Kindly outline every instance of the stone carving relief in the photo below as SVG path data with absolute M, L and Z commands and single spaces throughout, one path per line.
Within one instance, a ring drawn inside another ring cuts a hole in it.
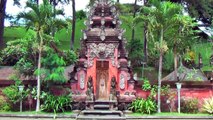
M 80 74 L 80 88 L 83 89 L 84 89 L 85 85 L 85 73 L 83 72 L 81 73 Z
M 111 57 L 112 65 L 113 66 L 115 67 L 116 65 L 115 57 Z
M 98 44 L 92 43 L 92 45 L 91 43 L 89 47 L 90 49 L 90 56 L 91 58 L 98 57 L 100 58 L 100 53 L 102 52 L 106 54 L 104 54 L 104 58 L 105 58 L 113 56 L 115 47 L 115 45 L 111 44 L 106 44 L 102 43 Z
M 114 66 L 115 66 L 115 62 L 114 51 L 116 47 L 114 44 L 106 44 L 102 43 L 98 44 L 93 43 L 89 45 L 90 51 L 88 60 L 85 66 L 89 67 L 93 66 L 94 63 L 93 60 L 95 57 L 103 59 L 110 57 L 112 61 L 113 65 Z
M 120 74 L 120 89 L 124 89 L 125 87 L 125 78 L 124 74 Z
M 89 67 L 93 66 L 94 62 L 93 63 L 93 59 L 89 58 L 87 59 L 89 60 L 85 61 L 84 67 Z

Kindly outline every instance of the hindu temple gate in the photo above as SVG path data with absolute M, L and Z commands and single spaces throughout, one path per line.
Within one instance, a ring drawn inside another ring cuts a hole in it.
M 92 105 L 98 101 L 115 101 L 114 107 L 119 106 L 119 103 L 125 104 L 126 103 L 130 103 L 135 97 L 134 82 L 131 69 L 128 63 L 128 58 L 127 53 L 125 47 L 126 43 L 126 39 L 124 37 L 124 33 L 125 31 L 120 28 L 121 22 L 118 17 L 118 13 L 115 6 L 107 0 L 100 0 L 96 1 L 94 5 L 89 12 L 88 19 L 85 23 L 87 27 L 83 32 L 83 38 L 81 41 L 81 47 L 79 55 L 79 60 L 75 66 L 74 70 L 71 74 L 71 87 L 73 94 L 73 100 L 77 105 L 85 103 L 85 105 Z M 90 108 L 93 109 L 93 107 Z

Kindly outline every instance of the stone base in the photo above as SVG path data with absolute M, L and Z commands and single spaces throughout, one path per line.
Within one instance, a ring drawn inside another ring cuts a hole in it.
M 82 111 L 80 110 L 72 110 L 73 113 L 80 113 Z
M 132 114 L 133 112 L 129 110 L 124 110 L 123 113 L 126 114 Z

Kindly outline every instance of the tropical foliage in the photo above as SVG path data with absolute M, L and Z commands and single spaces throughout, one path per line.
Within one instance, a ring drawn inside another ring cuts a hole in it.
M 57 11 L 56 10 L 52 11 L 53 10 L 48 0 L 43 0 L 43 4 L 38 5 L 30 2 L 27 2 L 26 7 L 32 9 L 28 12 L 25 12 L 21 13 L 18 15 L 18 19 L 20 19 L 22 18 L 26 20 L 26 25 L 27 29 L 31 28 L 36 31 L 36 36 L 35 41 L 37 48 L 38 55 L 37 60 L 37 77 L 37 102 L 36 111 L 39 111 L 40 109 L 40 99 L 41 75 L 41 71 L 42 63 L 41 65 L 42 59 L 42 53 L 44 52 L 45 48 L 45 46 L 44 46 L 47 42 L 48 39 L 45 39 L 45 32 L 48 36 L 49 35 L 54 32 L 52 28 L 52 26 L 56 26 L 57 28 L 61 28 L 61 26 L 66 26 L 63 21 L 60 20 L 55 18 L 56 14 L 61 14 L 63 13 L 61 10 Z M 55 74 L 51 74 L 55 76 L 56 78 Z M 60 23 L 61 24 L 56 24 L 56 23 Z M 61 72 L 61 70 L 57 72 Z
M 144 55 L 142 51 L 143 51 L 143 44 L 141 40 L 135 39 L 136 40 L 132 40 L 128 43 L 127 48 L 129 52 L 130 50 L 129 54 L 129 58 L 131 61 L 132 67 L 135 67 L 133 68 L 141 66 L 141 62 L 143 61 Z
M 161 112 L 160 107 L 160 98 L 162 70 L 162 65 L 163 57 L 164 53 L 168 51 L 170 41 L 174 41 L 175 40 L 171 40 L 170 36 L 176 35 L 181 36 L 179 31 L 178 30 L 177 26 L 182 26 L 186 26 L 185 22 L 186 24 L 190 23 L 192 21 L 189 16 L 189 18 L 185 18 L 182 13 L 183 9 L 181 5 L 169 2 L 162 2 L 158 0 L 152 0 L 148 3 L 153 7 L 143 7 L 142 10 L 142 15 L 137 17 L 135 20 L 136 24 L 137 23 L 141 21 L 147 22 L 147 29 L 149 36 L 149 40 L 154 42 L 154 47 L 158 52 L 159 56 L 159 60 L 158 83 L 158 112 Z M 186 21 L 190 21 L 190 22 L 186 22 Z M 190 31 L 190 27 L 188 31 Z M 183 39 L 179 39 L 177 40 L 181 40 Z M 175 45 L 177 44 L 175 41 Z M 173 38 L 176 39 L 176 37 Z M 175 48 L 174 45 L 173 48 Z
M 155 97 L 158 89 L 158 112 L 160 112 L 160 98 L 162 95 L 167 97 L 168 99 L 172 99 L 170 91 L 168 86 L 161 86 L 161 79 L 163 64 L 167 70 L 172 70 L 172 66 L 174 63 L 174 70 L 177 71 L 177 60 L 179 55 L 183 56 L 184 62 L 186 61 L 192 63 L 196 62 L 196 55 L 200 50 L 205 48 L 205 50 L 202 55 L 205 56 L 205 63 L 209 63 L 210 51 L 213 46 L 207 43 L 208 49 L 206 47 L 198 48 L 194 47 L 192 52 L 191 48 L 197 38 L 193 29 L 195 25 L 192 21 L 196 21 L 188 16 L 183 16 L 183 8 L 181 4 L 175 4 L 171 2 L 167 2 L 159 0 L 149 0 L 148 4 L 140 9 L 140 6 L 136 6 L 137 0 L 135 0 L 135 5 L 129 4 L 124 5 L 119 3 L 119 0 L 117 0 L 116 6 L 120 11 L 122 15 L 120 18 L 124 23 L 122 26 L 127 29 L 126 37 L 130 40 L 127 47 L 129 52 L 129 58 L 132 62 L 133 67 L 138 66 L 145 59 L 142 59 L 148 55 L 149 59 L 149 65 L 153 66 L 158 62 L 159 67 L 158 86 L 155 85 L 151 86 L 148 79 L 144 79 L 144 83 L 142 89 L 146 91 L 151 91 L 150 96 L 146 99 L 138 99 L 133 102 L 130 109 L 134 111 L 149 114 L 153 113 L 157 110 Z M 14 65 L 19 72 L 27 77 L 37 75 L 37 88 L 35 93 L 37 94 L 37 111 L 39 111 L 40 101 L 39 102 L 40 95 L 41 83 L 46 83 L 50 82 L 59 83 L 63 83 L 67 81 L 63 75 L 65 66 L 72 64 L 76 61 L 77 57 L 73 51 L 60 51 L 57 47 L 64 49 L 65 44 L 69 45 L 69 49 L 78 48 L 79 44 L 75 44 L 77 39 L 80 39 L 81 31 L 74 33 L 78 27 L 83 25 L 83 21 L 86 16 L 84 11 L 79 11 L 75 12 L 75 0 L 72 0 L 73 16 L 73 18 L 66 21 L 57 18 L 58 15 L 64 15 L 63 10 L 57 10 L 56 6 L 59 2 L 64 3 L 70 2 L 71 0 L 43 0 L 43 4 L 38 4 L 39 0 L 30 0 L 36 2 L 27 2 L 26 7 L 30 10 L 21 13 L 17 16 L 18 20 L 22 20 L 28 31 L 26 37 L 19 39 L 13 36 L 14 41 L 7 42 L 7 47 L 0 52 L 0 64 L 7 65 Z M 71 100 L 69 95 L 60 96 L 56 96 L 50 93 L 42 93 L 42 110 L 49 112 L 62 112 L 71 108 L 70 104 Z M 178 1 L 181 3 L 185 2 L 189 14 L 201 20 L 207 20 L 208 22 L 212 20 L 211 0 L 202 1 L 198 0 L 168 0 L 171 1 Z M 3 92 L 10 102 L 7 103 L 18 103 L 20 96 L 17 86 L 17 84 L 4 88 Z M 194 99 L 190 100 L 183 100 L 182 105 L 183 107 L 182 111 L 196 113 L 198 110 L 197 106 L 198 102 Z M 3 28 L 6 0 L 1 0 L 0 5 L 0 28 Z M 212 115 L 212 99 L 205 100 L 205 103 L 203 109 Z M 4 44 L 2 37 L 4 29 L 0 29 L 0 47 Z M 3 107 L 0 102 L 0 107 L 3 110 L 8 110 L 11 106 L 7 104 Z M 58 36 L 63 36 L 59 39 L 63 41 L 62 47 L 58 37 Z M 90 0 L 90 7 L 96 0 Z M 5 104 L 5 99 L 0 97 L 0 100 Z M 69 39 L 69 44 L 63 39 Z M 134 36 L 134 29 L 138 34 Z M 66 35 L 72 32 L 72 36 Z M 73 25 L 67 23 L 71 21 Z M 190 51 L 186 52 L 186 47 Z M 191 77 L 191 73 L 186 77 Z M 147 53 L 146 52 L 147 47 L 149 49 Z M 136 19 L 134 15 L 138 15 Z M 171 61 L 173 57 L 175 61 Z M 13 0 L 16 2 L 19 0 Z M 63 33 L 60 35 L 57 33 Z M 7 32 L 11 34 L 12 32 Z M 67 29 L 68 24 L 69 28 Z
M 56 96 L 50 93 L 48 93 L 42 92 L 41 99 L 44 101 L 42 105 L 41 106 L 42 111 L 48 112 L 52 112 L 56 113 L 60 112 L 71 111 L 71 97 L 70 95 L 66 95 Z
M 207 99 L 204 99 L 203 107 L 203 111 L 209 113 L 209 114 L 213 114 L 213 97 L 211 97 Z
M 10 111 L 11 110 L 11 106 L 8 102 L 6 98 L 2 95 L 1 97 L 0 95 L 0 112 Z
M 128 108 L 134 112 L 136 112 L 144 114 L 151 114 L 156 112 L 157 108 L 156 102 L 152 99 L 150 98 L 146 99 L 140 98 L 137 99 L 132 102 L 132 103 L 130 108 Z
M 15 82 L 15 84 L 13 85 L 9 85 L 11 86 L 6 87 L 2 90 L 3 94 L 5 97 L 5 98 L 4 100 L 2 96 L 2 101 L 0 101 L 4 103 L 4 106 L 3 104 L 1 110 L 6 111 L 13 110 L 17 110 L 17 108 L 13 106 L 16 105 L 21 99 L 24 100 L 27 98 L 27 97 L 30 91 L 28 90 L 30 89 L 24 89 L 21 93 L 19 90 L 19 86 L 23 86 L 21 82 L 16 75 L 12 75 L 14 76 L 11 76 L 11 80 L 12 78 Z
M 197 113 L 199 109 L 199 104 L 198 99 L 194 98 L 182 98 L 181 101 L 181 112 L 188 113 Z

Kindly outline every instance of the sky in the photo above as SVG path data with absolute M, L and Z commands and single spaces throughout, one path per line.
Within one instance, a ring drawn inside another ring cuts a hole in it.
M 26 1 L 28 0 L 20 0 L 20 2 L 22 6 L 23 7 L 14 6 L 13 4 L 13 0 L 8 0 L 7 3 L 6 9 L 6 13 L 14 16 L 23 11 L 27 11 L 26 10 L 24 7 L 26 5 Z M 81 9 L 85 10 L 87 5 L 88 5 L 89 1 L 90 0 L 76 0 L 76 9 L 77 11 L 79 10 L 83 10 Z M 71 17 L 72 15 L 72 4 L 68 4 L 70 5 L 60 5 L 59 8 L 63 8 L 65 13 L 66 18 L 67 17 Z M 135 0 L 120 0 L 121 3 L 134 3 Z M 8 20 L 5 21 L 5 26 L 9 26 L 10 24 Z

